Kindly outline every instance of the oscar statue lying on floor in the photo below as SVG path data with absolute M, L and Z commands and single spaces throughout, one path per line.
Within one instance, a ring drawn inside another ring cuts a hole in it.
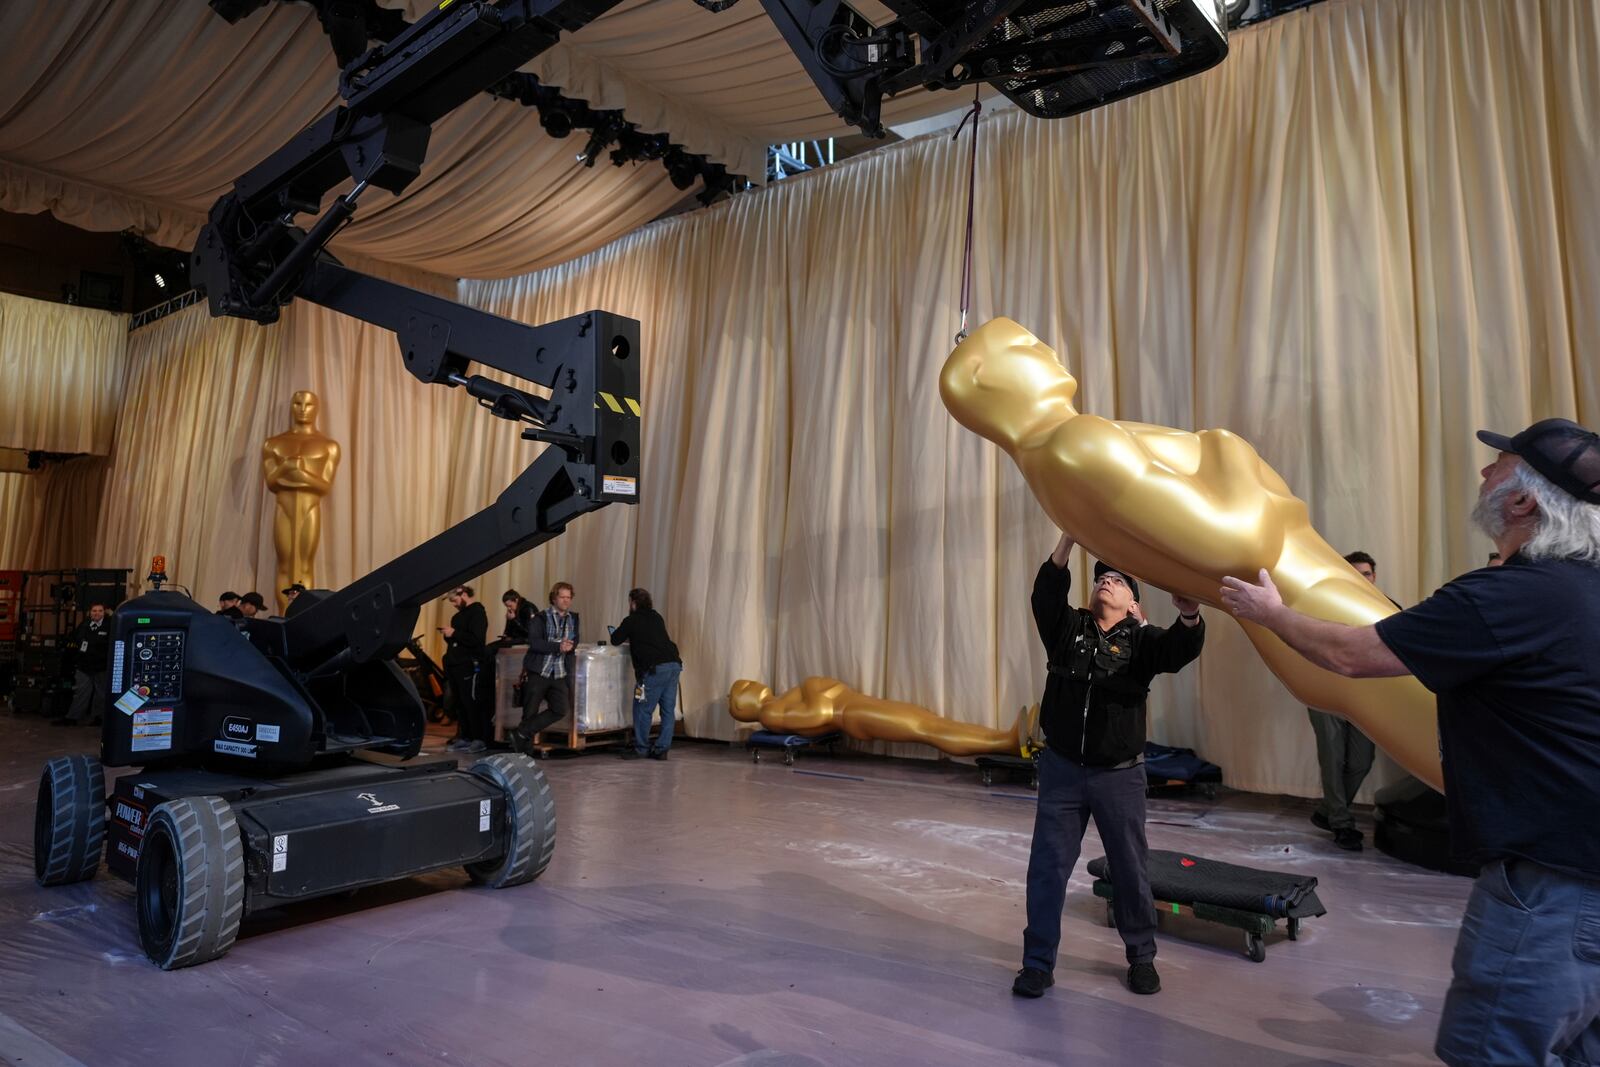
M 852 739 L 923 743 L 955 756 L 990 754 L 1025 755 L 1037 709 L 1022 712 L 1009 732 L 955 721 L 919 706 L 860 693 L 839 680 L 823 677 L 810 677 L 778 697 L 762 682 L 737 680 L 729 691 L 728 706 L 732 717 L 743 722 L 759 722 L 764 729 L 777 733 L 815 736 L 839 730 Z
M 941 373 L 941 393 L 948 410 L 965 427 L 995 442 L 1012 457 L 1043 508 L 1062 530 L 1100 559 L 1160 588 L 1218 607 L 1222 577 L 1268 571 L 1289 607 L 1319 618 L 1354 625 L 1370 624 L 1396 611 L 1384 595 L 1364 579 L 1311 527 L 1306 506 L 1244 439 L 1220 428 L 1196 433 L 1154 425 L 1114 421 L 1075 410 L 1076 381 L 1046 345 L 1011 319 L 996 318 L 974 331 L 948 358 Z M 1346 716 L 1417 777 L 1441 789 L 1435 699 L 1412 677 L 1350 680 L 1314 666 L 1262 627 L 1240 623 L 1268 666 L 1300 702 Z

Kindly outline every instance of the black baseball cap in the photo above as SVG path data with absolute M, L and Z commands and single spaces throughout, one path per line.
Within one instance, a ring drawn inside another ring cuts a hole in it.
M 1483 443 L 1499 451 L 1514 453 L 1551 482 L 1578 500 L 1600 505 L 1600 436 L 1565 418 L 1548 418 L 1535 423 L 1511 437 L 1483 430 L 1478 431 L 1476 436 Z
M 232 600 L 236 601 L 240 599 L 240 595 L 236 592 L 232 591 L 226 591 L 219 596 L 219 601 L 223 601 Z
M 299 593 L 307 591 L 307 587 L 300 583 L 296 582 L 290 586 L 281 590 L 282 595 L 287 596 L 292 593 Z
M 265 610 L 265 603 L 260 593 L 252 591 L 243 595 L 240 599 L 242 603 L 250 603 L 259 610 Z
M 1128 586 L 1136 603 L 1140 598 L 1140 593 L 1138 581 L 1119 569 L 1109 566 L 1101 561 L 1096 561 L 1093 571 L 1094 578 L 1097 583 L 1103 574 L 1109 572 L 1117 574 Z

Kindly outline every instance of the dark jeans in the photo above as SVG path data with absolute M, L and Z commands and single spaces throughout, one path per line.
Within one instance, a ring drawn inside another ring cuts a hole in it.
M 1600 880 L 1579 879 L 1523 859 L 1497 860 L 1483 868 L 1471 892 L 1452 961 L 1453 978 L 1445 1000 L 1435 1052 L 1445 1063 L 1457 1067 L 1472 1065 L 1600 1065 Z
M 566 716 L 570 706 L 569 680 L 565 678 L 552 678 L 530 671 L 524 684 L 523 717 L 516 731 L 531 742 L 542 731 Z M 547 705 L 543 712 L 538 711 L 542 702 Z
M 1354 817 L 1349 807 L 1372 766 L 1375 752 L 1373 743 L 1353 724 L 1341 717 L 1308 707 L 1308 714 L 1315 734 L 1323 796 L 1317 807 L 1327 819 L 1331 829 L 1354 828 Z
M 489 741 L 490 733 L 486 717 L 481 711 L 473 689 L 476 672 L 476 665 L 469 662 L 460 664 L 445 664 L 443 668 L 449 687 L 450 709 L 458 724 L 458 737 L 464 740 Z
M 634 739 L 635 748 L 642 753 L 650 747 L 649 738 L 650 725 L 655 708 L 659 705 L 661 713 L 661 727 L 655 747 L 655 751 L 664 752 L 669 749 L 673 738 L 675 711 L 679 677 L 682 669 L 682 663 L 657 664 L 641 677 L 639 685 L 643 690 L 643 698 L 636 698 L 633 705 Z
M 1046 747 L 1038 761 L 1038 802 L 1027 877 L 1027 927 L 1024 934 L 1023 966 L 1054 972 L 1066 888 L 1091 815 L 1105 849 L 1114 890 L 1113 913 L 1129 962 L 1148 962 L 1156 956 L 1156 915 L 1147 876 L 1146 809 L 1146 772 L 1142 764 L 1120 769 L 1084 767 Z

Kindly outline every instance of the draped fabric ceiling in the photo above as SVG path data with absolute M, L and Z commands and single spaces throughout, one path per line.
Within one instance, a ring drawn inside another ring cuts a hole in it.
M 91 231 L 134 228 L 164 246 L 188 248 L 212 202 L 238 178 L 337 102 L 337 67 L 312 8 L 274 3 L 231 26 L 198 0 L 7 0 L 0 13 L 0 209 L 26 213 L 45 211 Z M 558 141 L 543 132 L 534 110 L 481 95 L 436 124 L 424 173 L 399 199 L 377 190 L 364 199 L 356 220 L 332 248 L 447 276 L 500 277 L 563 262 L 638 228 L 683 198 L 659 163 L 578 165 L 584 131 Z M 767 143 L 845 132 L 755 0 L 714 15 L 686 0 L 625 0 L 617 8 L 523 68 L 596 108 L 621 108 L 629 120 L 759 181 L 764 174 Z M 885 105 L 886 117 L 911 119 L 960 107 L 957 96 L 917 91 Z M 419 0 L 393 1 L 414 20 L 432 6 Z
M 1230 60 L 1207 75 L 1070 120 L 1045 124 L 1014 112 L 985 119 L 980 151 L 974 315 L 1010 315 L 1050 343 L 1079 380 L 1081 411 L 1190 429 L 1224 426 L 1246 436 L 1309 504 L 1314 523 L 1334 545 L 1377 555 L 1381 587 L 1406 604 L 1481 561 L 1489 546 L 1467 523 L 1485 453 L 1471 438 L 1479 426 L 1513 430 L 1546 415 L 1600 421 L 1600 215 L 1589 202 L 1600 183 L 1600 7 L 1587 0 L 1333 0 L 1235 36 Z M 1056 537 L 1009 461 L 945 414 L 935 380 L 955 330 L 968 147 L 934 134 L 653 225 L 579 259 L 523 277 L 461 284 L 462 299 L 531 322 L 603 307 L 641 320 L 645 465 L 638 507 L 611 506 L 477 583 L 492 605 L 507 584 L 537 599 L 558 578 L 574 582 L 590 639 L 621 616 L 629 586 L 652 589 L 684 654 L 688 728 L 698 736 L 732 736 L 722 698 L 739 676 L 786 687 L 815 672 L 967 721 L 1004 726 L 1042 691 L 1043 665 L 1028 609 L 1028 588 Z M 159 550 L 200 597 L 271 580 L 270 500 L 257 479 L 261 438 L 286 426 L 289 392 L 313 387 L 347 459 L 326 506 L 320 580 L 337 587 L 488 503 L 535 452 L 457 391 L 424 388 L 399 372 L 392 337 L 299 302 L 271 329 L 208 320 L 198 307 L 131 335 L 125 406 L 105 469 L 94 562 L 128 567 Z M 1201 661 L 1152 691 L 1152 737 L 1197 748 L 1242 788 L 1314 795 L 1318 779 L 1306 718 L 1228 620 L 1213 612 Z M 69 490 L 35 491 L 32 545 L 51 552 Z M 1146 601 L 1157 623 L 1174 614 L 1154 589 Z

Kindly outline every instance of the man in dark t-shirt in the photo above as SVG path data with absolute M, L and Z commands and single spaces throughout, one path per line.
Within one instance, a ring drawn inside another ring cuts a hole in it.
M 1236 617 L 1265 626 L 1313 663 L 1351 678 L 1413 675 L 1438 697 L 1440 746 L 1454 853 L 1480 868 L 1462 924 L 1435 1050 L 1447 1064 L 1600 1064 L 1600 790 L 1600 436 L 1565 419 L 1546 419 L 1511 437 L 1480 431 L 1478 438 L 1500 453 L 1485 469 L 1474 520 L 1494 542 L 1504 564 L 1463 574 L 1417 606 L 1363 628 L 1311 619 L 1285 607 L 1264 570 L 1259 585 L 1227 577 L 1221 598 Z

